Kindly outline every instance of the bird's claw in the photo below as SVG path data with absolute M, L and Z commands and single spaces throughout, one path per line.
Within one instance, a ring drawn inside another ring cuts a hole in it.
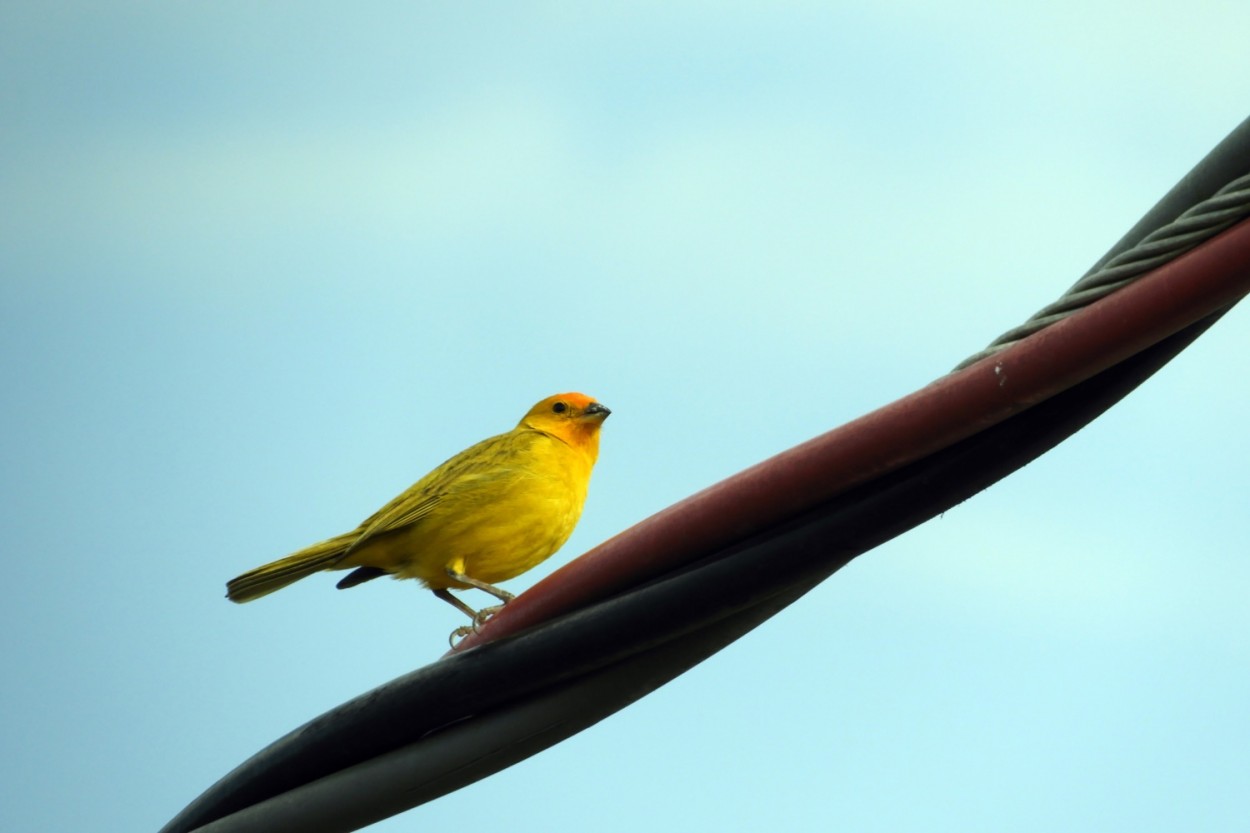
M 449 643 L 451 648 L 455 649 L 458 644 L 458 641 L 471 633 L 475 632 L 475 628 L 468 626 L 462 626 L 453 630 L 449 636 Z
M 474 619 L 473 626 L 475 631 L 490 618 L 503 609 L 504 605 L 500 604 L 480 609 Z
M 501 604 L 480 609 L 474 616 L 472 624 L 454 629 L 449 636 L 449 642 L 453 650 L 457 645 L 459 640 L 469 635 L 478 633 L 485 622 L 501 610 L 505 606 Z

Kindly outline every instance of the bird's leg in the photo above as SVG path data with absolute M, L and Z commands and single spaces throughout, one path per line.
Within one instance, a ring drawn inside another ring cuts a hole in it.
M 450 578 L 459 583 L 483 590 L 499 599 L 502 603 L 476 611 L 445 588 L 440 588 L 433 591 L 437 597 L 451 604 L 473 620 L 472 625 L 456 628 L 448 638 L 453 648 L 458 639 L 478 631 L 484 622 L 503 608 L 505 604 L 513 599 L 514 595 L 490 584 L 473 578 L 449 566 L 445 571 Z
M 477 620 L 479 613 L 464 602 L 452 594 L 445 588 L 439 588 L 432 591 L 435 596 L 457 608 L 471 619 Z
M 473 578 L 449 565 L 446 569 L 447 575 L 455 582 L 482 590 L 498 598 L 503 604 L 483 608 L 473 615 L 473 622 L 472 631 L 476 632 L 487 619 L 495 614 L 514 598 L 513 594 L 485 582 Z
M 482 590 L 498 598 L 505 604 L 514 598 L 514 594 L 473 578 L 451 567 L 446 567 L 446 574 L 456 582 Z

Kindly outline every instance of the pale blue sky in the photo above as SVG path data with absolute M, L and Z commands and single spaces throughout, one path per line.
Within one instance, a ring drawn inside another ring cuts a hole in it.
M 353 525 L 450 453 L 511 425 L 539 397 L 580 388 L 613 408 L 584 520 L 563 553 L 508 586 L 514 590 L 678 498 L 923 385 L 1060 293 L 1250 111 L 1250 5 L 1214 2 L 1167 6 L 1085 1 L 1009 11 L 984 3 L 354 4 L 4 4 L 0 9 L 0 285 L 4 525 L 11 533 L 0 628 L 6 684 L 0 690 L 0 830 L 155 830 L 229 769 L 274 739 L 338 703 L 439 657 L 458 614 L 411 583 L 377 582 L 342 593 L 323 575 L 241 608 L 224 601 L 224 582 L 241 571 Z M 1246 551 L 1250 311 L 1238 308 L 1160 374 L 1077 437 L 996 487 L 856 562 L 762 628 L 657 693 L 555 749 L 372 830 L 598 830 L 1094 831 L 1229 830 L 1243 823 L 1250 772 L 1250 571 Z

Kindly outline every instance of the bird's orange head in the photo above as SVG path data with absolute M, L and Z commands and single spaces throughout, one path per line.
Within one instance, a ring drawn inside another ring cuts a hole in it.
M 584 394 L 572 392 L 547 397 L 532 407 L 519 424 L 517 428 L 527 428 L 543 432 L 587 453 L 592 461 L 597 458 L 600 426 L 610 413 L 609 409 Z

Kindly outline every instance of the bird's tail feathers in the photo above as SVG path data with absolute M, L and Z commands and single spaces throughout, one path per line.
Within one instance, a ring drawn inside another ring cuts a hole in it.
M 273 592 L 311 574 L 332 568 L 341 558 L 357 537 L 359 533 L 348 533 L 321 542 L 280 559 L 247 572 L 227 583 L 227 598 L 237 603 L 247 602 Z

